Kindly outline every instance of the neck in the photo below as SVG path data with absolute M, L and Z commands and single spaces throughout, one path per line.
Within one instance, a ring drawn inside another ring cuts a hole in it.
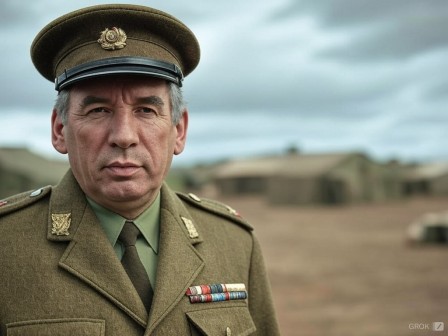
M 92 197 L 91 198 L 93 201 L 105 208 L 129 220 L 134 220 L 147 209 L 151 206 L 159 194 L 160 190 L 159 190 L 148 198 L 143 198 L 131 201 L 122 202 L 117 202 L 101 200 L 96 199 Z

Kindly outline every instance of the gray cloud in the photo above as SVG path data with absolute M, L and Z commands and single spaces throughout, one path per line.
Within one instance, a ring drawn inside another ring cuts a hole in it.
M 15 26 L 21 23 L 26 23 L 26 19 L 30 17 L 32 13 L 31 7 L 24 6 L 20 2 L 12 0 L 4 0 L 1 4 L 2 9 L 0 12 L 0 27 L 4 28 L 8 27 Z
M 438 81 L 435 81 L 428 89 L 425 93 L 425 98 L 431 100 L 448 100 L 448 79 L 446 78 L 442 78 Z
M 302 1 L 292 1 L 281 10 L 271 16 L 272 23 L 293 17 L 298 18 L 306 16 L 312 16 L 323 30 L 331 30 L 335 32 L 346 33 L 349 41 L 339 46 L 323 50 L 319 55 L 350 61 L 377 62 L 381 60 L 401 60 L 405 58 L 417 56 L 423 53 L 446 48 L 448 43 L 447 27 L 448 7 L 448 2 L 441 0 L 381 0 L 377 1 L 361 0 L 325 0 L 320 1 L 306 0 Z
M 283 7 L 271 15 L 272 20 L 283 20 L 292 16 L 296 17 L 306 15 L 310 15 L 325 28 L 351 27 L 370 25 L 375 25 L 386 22 L 407 20 L 410 18 L 432 17 L 446 14 L 448 10 L 448 2 L 441 0 L 379 0 L 375 1 L 365 0 L 302 0 L 300 1 L 290 0 Z
M 200 66 L 186 79 L 184 89 L 191 111 L 192 121 L 188 154 L 200 158 L 208 149 L 203 144 L 214 144 L 217 154 L 231 154 L 235 147 L 242 151 L 265 151 L 295 143 L 307 150 L 345 150 L 361 148 L 380 156 L 402 155 L 407 158 L 448 157 L 448 153 L 440 140 L 447 124 L 448 85 L 443 72 L 448 66 L 448 3 L 444 0 L 280 0 L 218 1 L 196 0 L 192 3 L 154 0 L 150 5 L 168 12 L 182 19 L 197 34 L 203 52 Z M 14 125 L 13 114 L 22 110 L 48 117 L 55 95 L 53 85 L 38 75 L 29 58 L 29 47 L 36 33 L 49 21 L 68 11 L 91 4 L 90 0 L 68 1 L 38 0 L 27 3 L 11 0 L 4 0 L 0 17 L 0 38 L 3 44 L 0 61 L 3 66 L 0 78 L 0 114 L 9 118 L 9 125 Z M 118 0 L 101 0 L 100 2 L 122 2 Z M 146 0 L 138 0 L 139 4 L 147 4 Z
M 433 52 L 440 49 L 447 49 L 448 45 L 448 36 L 445 32 L 448 27 L 447 16 L 448 18 L 448 12 L 444 16 L 434 17 L 411 18 L 407 21 L 385 23 L 381 26 L 356 36 L 345 45 L 333 48 L 323 51 L 320 55 L 325 57 L 336 58 L 347 61 L 368 62 L 377 62 L 382 60 L 391 61 L 402 61 L 414 57 L 418 57 L 427 52 Z

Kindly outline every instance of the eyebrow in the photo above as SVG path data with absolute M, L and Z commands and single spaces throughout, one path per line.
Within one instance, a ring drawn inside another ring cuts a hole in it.
M 163 106 L 164 104 L 164 102 L 160 97 L 156 96 L 151 96 L 147 97 L 141 97 L 137 99 L 137 103 L 140 104 L 146 104 L 159 106 Z
M 100 104 L 107 103 L 110 101 L 107 99 L 94 96 L 88 96 L 84 97 L 80 105 L 83 108 L 87 107 L 87 106 L 95 104 Z
M 106 98 L 103 98 L 89 95 L 89 96 L 84 97 L 84 98 L 80 104 L 82 108 L 95 104 L 105 104 L 110 103 L 110 100 Z M 136 103 L 139 104 L 146 104 L 158 106 L 164 106 L 164 102 L 160 97 L 156 96 L 149 96 L 147 97 L 141 97 L 137 98 Z

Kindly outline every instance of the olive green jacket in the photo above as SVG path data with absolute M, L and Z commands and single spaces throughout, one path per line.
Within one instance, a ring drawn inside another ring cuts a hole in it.
M 0 335 L 78 335 L 275 335 L 279 334 L 269 287 L 260 249 L 250 227 L 234 211 L 219 203 L 172 192 L 165 184 L 161 191 L 161 218 L 159 260 L 153 303 L 149 316 L 78 184 L 70 171 L 56 187 L 46 187 L 30 193 L 24 193 L 0 202 Z M 191 304 L 185 293 L 189 286 L 216 283 L 244 283 L 248 291 L 248 300 L 240 300 Z

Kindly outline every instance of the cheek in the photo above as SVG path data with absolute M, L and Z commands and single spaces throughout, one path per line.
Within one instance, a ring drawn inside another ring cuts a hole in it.
M 144 139 L 147 148 L 150 152 L 159 154 L 158 156 L 166 154 L 166 153 L 171 154 L 176 142 L 176 137 L 175 132 L 170 129 L 166 129 L 162 130 L 158 129 L 154 130 L 152 131 L 145 131 L 141 133 L 140 139 Z
M 150 169 L 152 173 L 150 174 L 156 175 L 160 174 L 165 175 L 167 171 L 170 167 L 175 149 L 175 137 L 170 133 L 166 133 L 162 136 L 157 136 L 149 138 L 146 138 L 145 149 L 147 153 L 147 158 L 146 160 L 151 168 Z
M 74 132 L 70 132 L 70 140 L 72 144 L 72 149 L 76 148 L 81 151 L 92 151 L 88 149 L 96 149 L 104 133 L 100 127 L 87 127 L 78 127 Z
M 67 139 L 66 144 L 70 161 L 71 167 L 79 167 L 79 168 L 88 166 L 90 162 L 97 160 L 100 156 L 102 151 L 97 147 L 97 141 L 95 141 L 96 132 L 93 130 L 89 132 L 79 132 L 79 131 L 75 134 L 72 132 L 67 132 Z

